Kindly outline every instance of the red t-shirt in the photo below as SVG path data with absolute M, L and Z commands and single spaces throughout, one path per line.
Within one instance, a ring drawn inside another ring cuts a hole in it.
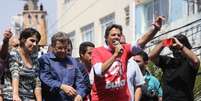
M 131 55 L 131 45 L 129 44 L 124 44 L 123 47 L 124 51 L 121 57 L 117 58 L 116 59 L 110 67 L 103 73 L 102 72 L 102 76 L 99 76 L 95 75 L 94 78 L 94 82 L 92 86 L 92 93 L 91 91 L 92 97 L 92 101 L 129 101 L 130 97 L 129 91 L 127 85 L 127 78 L 126 74 L 127 70 L 127 62 L 129 58 Z M 95 48 L 92 53 L 92 63 L 93 65 L 97 63 L 103 63 L 111 57 L 113 53 L 108 49 L 104 47 L 98 47 L 100 48 Z

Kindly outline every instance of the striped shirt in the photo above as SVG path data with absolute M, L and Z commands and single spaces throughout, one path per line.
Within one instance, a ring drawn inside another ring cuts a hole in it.
M 13 50 L 10 52 L 9 59 L 9 69 L 6 71 L 5 76 L 5 80 L 4 78 L 5 85 L 3 89 L 4 97 L 4 99 L 12 100 L 12 83 L 11 85 L 12 79 L 16 79 L 19 80 L 19 95 L 20 97 L 23 101 L 29 99 L 34 99 L 34 89 L 37 87 L 41 87 L 41 84 L 38 73 L 39 68 L 39 64 L 37 59 L 37 55 L 34 54 L 30 55 L 30 58 L 33 65 L 32 64 L 32 68 L 29 68 L 25 66 L 20 55 L 17 50 Z

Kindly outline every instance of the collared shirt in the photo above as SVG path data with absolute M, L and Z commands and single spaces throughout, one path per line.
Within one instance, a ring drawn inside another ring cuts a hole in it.
M 143 50 L 142 49 L 135 41 L 133 44 L 122 44 L 123 50 L 125 51 L 126 50 L 126 51 L 133 54 L 133 55 L 138 53 Z M 102 75 L 102 71 L 101 66 L 102 68 L 102 62 L 99 62 L 93 65 L 95 73 L 97 74 L 95 75 L 101 76 Z M 109 51 L 112 51 L 112 49 L 107 45 L 105 43 L 103 47 Z M 126 48 L 124 47 L 128 47 L 127 50 L 126 49 Z
M 102 66 L 101 65 L 110 58 L 113 54 L 113 53 L 109 47 L 107 46 L 98 47 L 93 49 L 92 54 L 92 62 L 95 73 L 94 80 L 94 82 L 92 86 L 92 101 L 129 101 L 130 99 L 130 94 L 128 90 L 127 79 L 127 74 L 126 76 L 127 68 L 127 63 L 129 58 L 133 55 L 141 51 L 142 50 L 138 45 L 132 46 L 130 45 L 132 44 L 122 44 L 123 52 L 122 56 L 114 59 L 114 61 L 106 71 L 102 72 L 101 69 Z
M 55 54 L 51 52 L 44 55 L 39 59 L 40 67 L 40 78 L 42 82 L 42 87 L 44 100 L 49 101 L 72 101 L 73 99 L 73 97 L 69 96 L 63 91 L 60 88 L 61 84 L 65 84 L 71 86 L 76 90 L 78 94 L 84 97 L 86 95 L 85 93 L 86 87 L 83 81 L 83 78 L 81 73 L 78 67 L 77 62 L 76 60 L 69 56 L 66 58 L 62 60 L 60 60 L 54 55 Z
M 87 68 L 83 63 L 79 62 L 78 65 L 79 65 L 79 69 L 81 72 L 84 79 L 84 82 L 87 87 L 86 91 L 87 95 L 90 94 L 91 88 L 90 80 L 89 79 L 89 73 L 87 69 Z
M 128 87 L 131 94 L 131 100 L 129 101 L 134 101 L 134 97 L 135 87 L 138 86 L 143 85 L 145 83 L 144 78 L 142 74 L 139 66 L 133 59 L 133 57 L 131 57 L 128 62 L 127 67 L 127 77 Z

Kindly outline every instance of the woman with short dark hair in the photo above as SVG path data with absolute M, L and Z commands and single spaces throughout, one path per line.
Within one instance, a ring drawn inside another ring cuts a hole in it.
M 41 37 L 39 32 L 36 30 L 32 28 L 26 28 L 20 33 L 19 42 L 20 40 L 19 47 L 10 51 L 9 58 L 9 68 L 6 72 L 5 77 L 5 87 L 3 88 L 4 96 L 4 100 L 7 101 L 33 101 L 37 100 L 38 101 L 42 101 L 41 90 L 41 84 L 40 82 L 38 73 L 39 65 L 37 58 L 37 54 L 38 42 L 39 42 Z

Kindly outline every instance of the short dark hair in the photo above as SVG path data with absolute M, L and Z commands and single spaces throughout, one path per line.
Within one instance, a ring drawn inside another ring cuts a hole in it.
M 189 49 L 192 49 L 192 47 L 188 40 L 188 39 L 185 35 L 181 34 L 178 34 L 174 36 L 176 38 L 185 46 Z
M 28 38 L 34 36 L 32 35 L 36 35 L 37 41 L 37 43 L 40 41 L 41 37 L 40 33 L 35 29 L 31 28 L 25 28 L 20 34 L 19 40 L 20 42 L 20 46 L 24 45 L 25 40 L 28 39 Z
M 146 52 L 142 51 L 138 53 L 135 55 L 140 55 L 142 57 L 144 61 L 148 61 L 149 57 L 148 59 L 148 54 Z
M 122 32 L 123 30 L 121 25 L 115 24 L 111 24 L 113 25 L 109 25 L 106 29 L 105 32 L 105 36 L 104 36 L 106 40 L 112 28 L 114 28 L 119 29 L 121 34 L 122 34 Z
M 59 41 L 63 43 L 65 42 L 68 43 L 70 42 L 70 40 L 67 34 L 63 32 L 58 32 L 54 34 L 51 39 L 51 46 L 54 47 L 55 46 L 57 41 Z
M 84 42 L 80 44 L 79 49 L 79 55 L 84 54 L 86 53 L 87 49 L 87 47 L 95 47 L 95 45 L 91 42 Z

